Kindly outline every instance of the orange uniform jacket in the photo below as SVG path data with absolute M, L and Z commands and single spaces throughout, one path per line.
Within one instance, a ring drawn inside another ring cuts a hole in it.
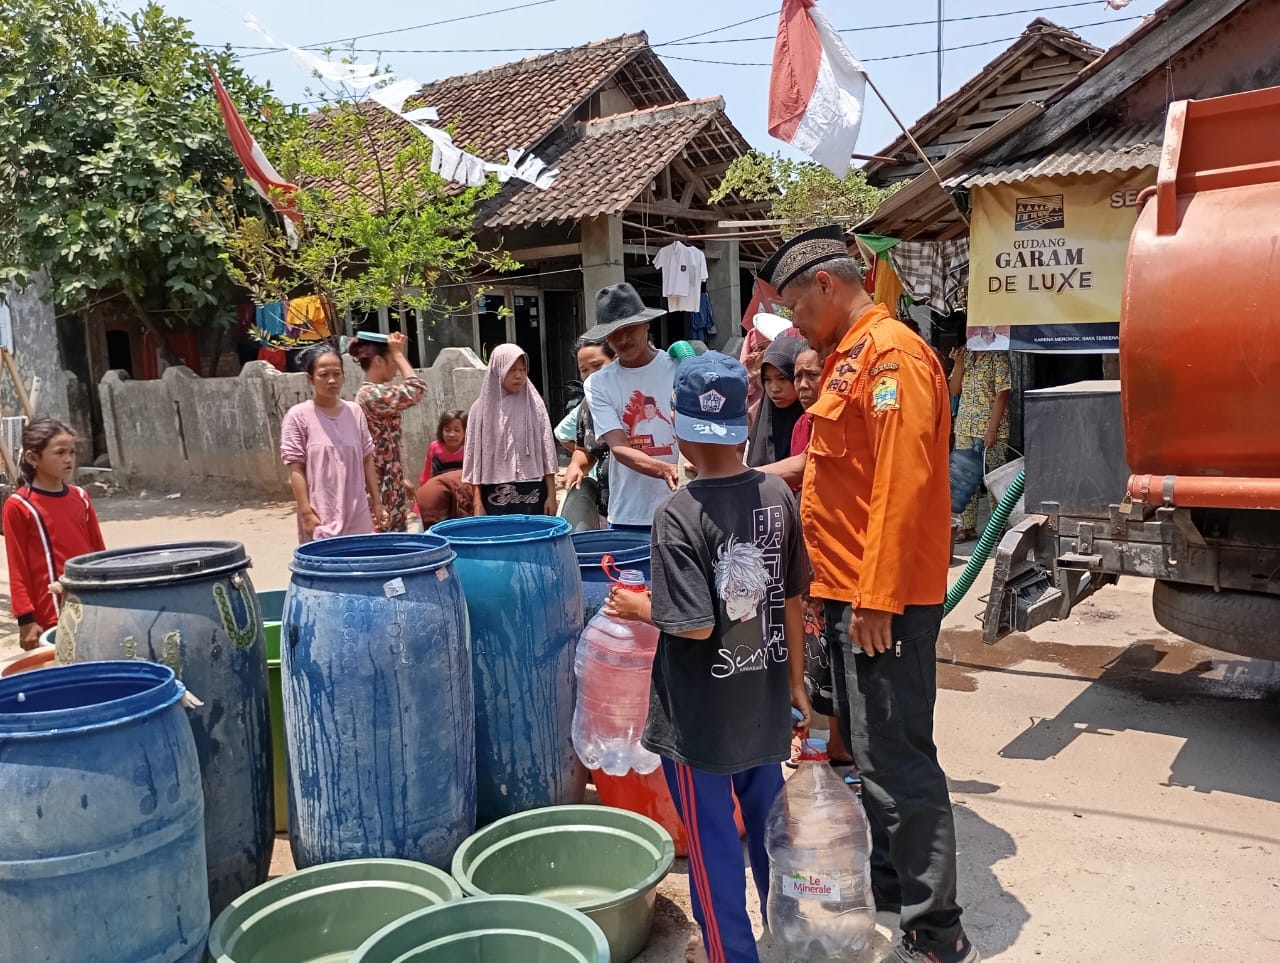
M 946 595 L 950 548 L 949 436 L 951 407 L 944 372 L 933 350 L 877 303 L 861 315 L 826 362 L 821 393 L 812 408 L 812 432 L 803 484 L 801 511 L 805 537 L 815 576 L 810 593 L 815 597 L 898 614 L 907 606 L 940 604 Z

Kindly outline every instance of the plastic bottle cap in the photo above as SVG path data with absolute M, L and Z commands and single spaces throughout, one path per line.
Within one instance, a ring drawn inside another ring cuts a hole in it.
M 827 741 L 819 738 L 801 739 L 801 749 L 798 761 L 805 762 L 828 762 L 829 758 Z

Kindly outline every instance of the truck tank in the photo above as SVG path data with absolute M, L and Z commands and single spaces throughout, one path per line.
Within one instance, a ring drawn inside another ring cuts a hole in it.
M 1131 238 L 1121 316 L 1120 361 L 1127 462 L 1133 473 L 1128 492 L 1135 502 L 1153 505 L 1254 508 L 1280 508 L 1280 131 L 1280 87 L 1198 101 L 1176 102 L 1170 108 L 1157 186 L 1149 189 Z

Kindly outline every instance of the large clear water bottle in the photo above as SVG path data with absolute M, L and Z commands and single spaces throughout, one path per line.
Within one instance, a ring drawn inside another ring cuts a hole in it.
M 871 844 L 869 828 L 862 804 L 830 764 L 825 740 L 804 740 L 797 768 L 772 806 L 766 829 L 766 846 L 772 867 L 767 919 L 770 931 L 786 952 L 788 961 L 854 959 L 869 950 L 874 932 L 875 914 L 869 863 Z
M 588 769 L 601 769 L 609 775 L 622 776 L 632 769 L 643 775 L 652 772 L 661 764 L 658 756 L 642 747 L 640 741 L 648 716 L 652 668 L 659 632 L 653 625 L 614 618 L 601 609 L 590 621 L 580 637 L 575 656 L 577 695 L 571 735 L 576 753 Z M 627 569 L 611 580 L 622 590 L 641 592 L 647 590 L 642 572 Z M 605 557 L 606 572 L 613 559 Z

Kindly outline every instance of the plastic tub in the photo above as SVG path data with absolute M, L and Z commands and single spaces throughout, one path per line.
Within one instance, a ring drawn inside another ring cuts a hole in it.
M 55 665 L 56 650 L 53 645 L 43 644 L 25 655 L 10 662 L 0 672 L 0 677 L 7 677 L 30 671 L 52 667 Z
M 545 808 L 507 817 L 477 832 L 460 847 L 453 859 L 453 875 L 469 896 L 497 894 L 529 896 L 550 900 L 577 909 L 596 922 L 605 935 L 614 961 L 628 962 L 642 950 L 650 937 L 657 886 L 669 871 L 675 857 L 671 835 L 653 820 L 624 810 L 586 805 Z
M 264 637 L 266 646 L 268 674 L 269 719 L 271 728 L 274 796 L 274 825 L 277 834 L 288 832 L 288 768 L 283 704 L 280 650 L 281 625 L 280 621 L 266 621 L 264 625 Z
M 282 877 L 258 887 L 233 902 L 216 920 L 209 934 L 208 952 L 214 963 L 310 963 L 345 960 L 370 936 L 401 918 L 426 908 L 462 899 L 462 889 L 443 871 L 417 862 L 388 859 L 369 859 L 323 864 Z
M 363 943 L 351 958 L 351 963 L 548 963 L 611 963 L 610 947 L 601 928 L 584 914 L 556 903 L 526 897 L 504 896 L 470 899 L 422 910 L 387 926 Z

